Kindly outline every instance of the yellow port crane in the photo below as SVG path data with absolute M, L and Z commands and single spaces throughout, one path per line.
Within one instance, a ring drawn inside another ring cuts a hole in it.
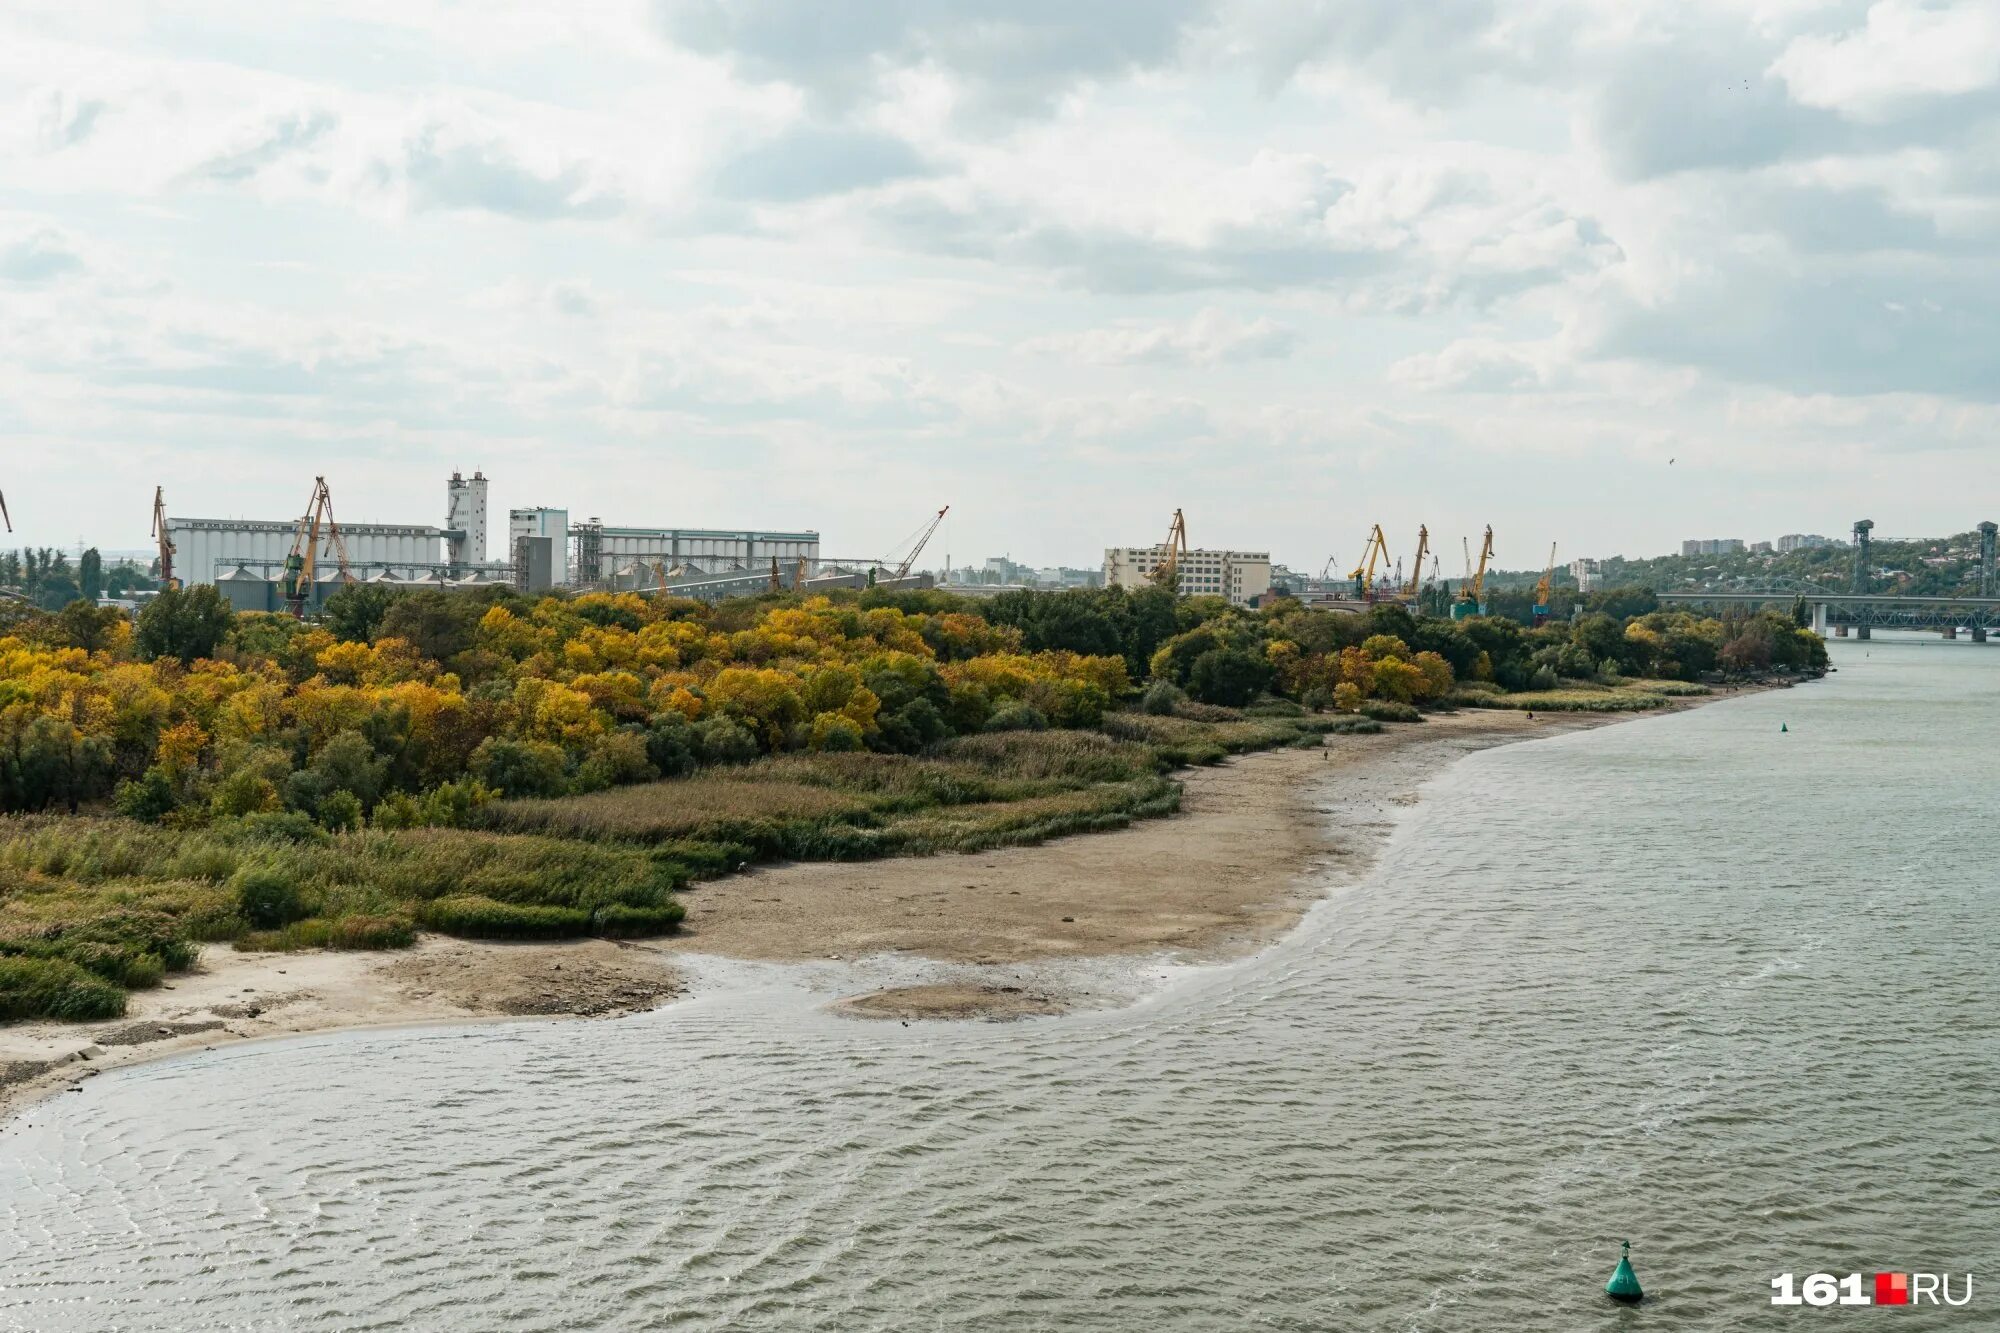
M 1166 554 L 1159 565 L 1149 573 L 1148 578 L 1157 586 L 1178 592 L 1179 566 L 1188 549 L 1183 511 L 1177 507 L 1173 514 L 1167 539 L 1165 543 Z
M 780 593 L 783 589 L 779 563 L 777 557 L 773 556 L 770 562 L 768 585 L 768 591 L 772 593 Z
M 177 548 L 170 535 L 163 495 L 163 487 L 156 486 L 152 523 L 152 535 L 157 543 L 160 585 L 162 590 L 179 590 L 182 582 L 174 575 L 173 558 Z
M 1390 560 L 1383 531 L 1379 523 L 1372 526 L 1361 560 L 1351 574 L 1356 586 L 1358 597 L 1372 601 L 1376 571 L 1378 562 L 1386 567 Z
M 1553 571 L 1556 555 L 1556 544 L 1552 542 L 1548 560 L 1544 573 L 1535 588 L 1531 619 L 1533 625 L 1538 626 L 1545 624 L 1549 618 Z
M 303 620 L 306 605 L 315 584 L 318 555 L 323 537 L 330 540 L 337 558 L 339 575 L 344 583 L 354 583 L 344 539 L 333 515 L 330 491 L 323 476 L 317 478 L 307 510 L 298 523 L 292 548 L 285 561 L 283 582 L 289 614 Z
M 1484 578 L 1494 553 L 1492 528 L 1488 525 L 1485 530 L 1482 548 L 1471 582 L 1469 590 L 1472 597 L 1483 605 Z
M 651 567 L 655 573 L 658 583 L 656 594 L 656 599 L 665 599 L 667 592 L 669 575 L 664 560 L 656 558 L 650 562 Z
M 1420 525 L 1416 554 L 1410 569 L 1409 580 L 1401 587 L 1404 601 L 1413 602 L 1417 599 L 1423 578 L 1423 568 L 1425 557 L 1429 554 L 1427 525 Z

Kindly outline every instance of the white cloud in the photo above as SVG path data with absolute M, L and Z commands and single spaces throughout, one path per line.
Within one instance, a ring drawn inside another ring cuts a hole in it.
M 1089 365 L 1212 365 L 1223 362 L 1284 358 L 1292 354 L 1299 341 L 1297 332 L 1265 316 L 1243 321 L 1209 307 L 1185 322 L 1147 325 L 1130 324 L 1070 333 L 1047 334 L 1024 341 L 1019 350 L 1035 354 L 1050 355 Z
M 1876 120 L 1919 99 L 1956 96 L 2000 87 L 2000 8 L 1988 0 L 1939 5 L 1907 0 L 1879 0 L 1869 8 L 1863 28 L 1835 34 L 1809 33 L 1796 37 L 1772 64 L 1771 71 L 1785 83 L 1793 98 L 1805 106 L 1834 110 L 1860 120 Z

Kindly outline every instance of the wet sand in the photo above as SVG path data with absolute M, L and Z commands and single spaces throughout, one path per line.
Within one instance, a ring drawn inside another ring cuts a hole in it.
M 1264 752 L 1185 772 L 1182 812 L 1110 833 L 1078 835 L 1033 847 L 874 862 L 772 865 L 689 889 L 684 933 L 664 940 L 502 944 L 427 937 L 407 952 L 248 954 L 210 945 L 195 970 L 132 996 L 125 1017 L 94 1023 L 29 1022 L 0 1027 L 0 1115 L 116 1066 L 229 1042 L 340 1028 L 469 1021 L 522 1015 L 604 1017 L 653 1007 L 683 992 L 674 956 L 695 953 L 776 963 L 902 957 L 921 963 L 920 980 L 841 996 L 832 1007 L 851 1016 L 896 1019 L 1021 1018 L 1121 999 L 1116 987 L 1077 986 L 1073 969 L 1051 980 L 1033 975 L 1034 965 L 1121 957 L 1216 961 L 1251 953 L 1292 926 L 1315 899 L 1366 874 L 1394 822 L 1389 804 L 1413 802 L 1422 782 L 1465 753 L 1497 744 L 1651 715 L 1524 715 L 1494 710 L 1441 715 L 1369 736 L 1329 736 L 1323 748 Z

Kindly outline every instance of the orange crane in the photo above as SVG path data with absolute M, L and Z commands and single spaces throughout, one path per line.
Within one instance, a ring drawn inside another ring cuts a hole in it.
M 173 557 L 177 548 L 170 536 L 163 495 L 163 487 L 156 486 L 152 523 L 152 535 L 157 541 L 160 586 L 162 590 L 177 590 L 182 586 L 173 569 Z
M 908 577 L 919 555 L 948 513 L 951 506 L 947 505 L 939 510 L 918 532 L 908 552 L 899 563 L 895 572 L 891 577 L 899 581 Z
M 324 477 L 317 477 L 307 510 L 298 523 L 292 548 L 284 563 L 284 585 L 288 612 L 296 618 L 303 619 L 306 604 L 315 585 L 318 555 L 323 537 L 330 540 L 334 548 L 342 581 L 351 584 L 354 580 L 344 539 L 333 516 L 330 492 Z
M 1366 600 L 1373 600 L 1376 568 L 1379 561 L 1386 568 L 1390 560 L 1383 531 L 1379 523 L 1372 526 L 1361 560 L 1350 576 L 1355 582 L 1358 596 Z
M 1166 554 L 1162 561 L 1147 577 L 1156 585 L 1174 591 L 1178 590 L 1179 566 L 1188 549 L 1183 511 L 1178 508 L 1174 511 L 1165 545 Z

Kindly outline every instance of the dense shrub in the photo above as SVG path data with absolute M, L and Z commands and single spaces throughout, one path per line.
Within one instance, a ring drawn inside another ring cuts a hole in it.
M 475 895 L 460 895 L 428 901 L 420 910 L 421 924 L 444 933 L 469 938 L 514 939 L 547 939 L 581 937 L 591 933 L 592 913 L 586 909 L 501 902 Z
M 1024 702 L 1009 702 L 996 709 L 986 720 L 983 729 L 987 734 L 1013 731 L 1045 731 L 1048 726 L 1047 718 L 1038 710 Z
M 118 986 L 63 958 L 0 957 L 0 1021 L 46 1018 L 80 1021 L 117 1017 L 125 1013 L 125 993 Z
M 1169 716 L 1174 714 L 1178 705 L 1184 701 L 1186 695 L 1171 682 L 1166 680 L 1156 680 L 1147 689 L 1141 699 L 1141 710 L 1149 715 Z
M 667 934 L 676 931 L 685 915 L 685 908 L 680 902 L 674 902 L 658 907 L 636 907 L 615 903 L 598 909 L 593 920 L 594 932 L 601 936 L 619 938 Z
M 276 865 L 263 864 L 248 866 L 239 871 L 232 882 L 238 914 L 254 928 L 275 929 L 291 923 L 305 914 L 303 897 L 293 876 Z
M 760 754 L 760 747 L 750 730 L 732 718 L 718 717 L 705 720 L 692 728 L 696 744 L 696 753 L 701 762 L 711 764 L 737 764 L 750 762 Z
M 1366 716 L 1354 716 L 1337 719 L 1329 727 L 1329 734 L 1380 734 L 1384 728 L 1380 722 Z
M 1364 718 L 1380 722 L 1414 723 L 1424 721 L 1421 712 L 1412 705 L 1386 700 L 1365 700 L 1359 706 L 1359 713 Z
M 293 922 L 278 930 L 253 932 L 236 939 L 235 946 L 240 951 L 287 952 L 320 948 L 360 950 L 385 950 L 412 947 L 416 939 L 413 921 L 405 917 L 356 914 L 336 919 L 314 918 Z
M 121 815 L 144 822 L 156 822 L 175 808 L 176 796 L 171 780 L 161 768 L 154 766 L 149 768 L 138 778 L 119 783 L 114 794 L 114 804 Z

